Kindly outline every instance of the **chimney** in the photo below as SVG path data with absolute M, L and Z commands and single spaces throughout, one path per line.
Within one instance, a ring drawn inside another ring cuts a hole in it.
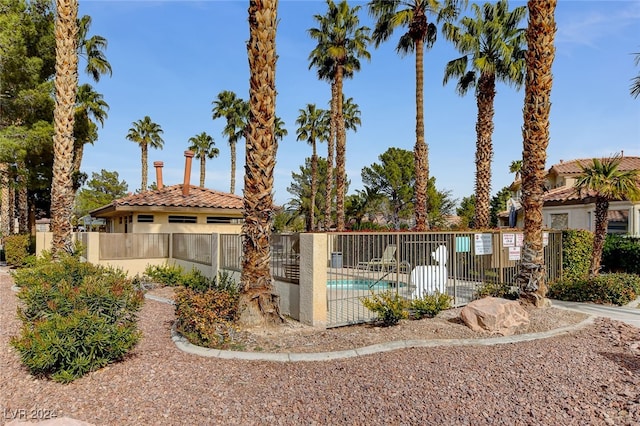
M 194 156 L 194 152 L 189 150 L 184 152 L 185 160 L 184 180 L 183 187 L 182 196 L 189 196 L 190 186 L 190 179 L 192 159 Z
M 163 162 L 161 161 L 155 161 L 153 164 L 155 168 L 156 172 L 156 179 L 157 189 L 162 189 L 163 187 L 162 170 L 163 166 Z

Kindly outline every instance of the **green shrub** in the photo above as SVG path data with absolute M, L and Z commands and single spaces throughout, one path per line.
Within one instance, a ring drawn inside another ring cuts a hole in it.
M 549 288 L 548 297 L 555 299 L 568 301 L 587 302 L 606 304 L 624 305 L 636 299 L 640 293 L 640 277 L 632 274 L 617 274 L 603 274 L 591 279 L 571 280 L 562 280 L 552 284 Z
M 215 280 L 207 277 L 199 270 L 194 268 L 189 272 L 181 276 L 179 280 L 184 287 L 192 289 L 199 292 L 203 292 L 207 290 L 216 286 Z
M 38 261 L 36 267 L 22 270 L 14 275 L 16 284 L 21 288 L 18 297 L 22 303 L 17 312 L 22 324 L 20 336 L 12 338 L 11 343 L 19 352 L 23 362 L 34 375 L 50 377 L 56 381 L 67 382 L 122 358 L 139 341 L 140 335 L 137 329 L 136 315 L 142 305 L 143 295 L 134 289 L 131 280 L 127 279 L 123 272 L 82 262 L 76 257 L 65 255 L 55 262 Z
M 184 270 L 181 266 L 165 264 L 166 265 L 150 265 L 146 267 L 144 275 L 150 280 L 157 283 L 169 286 L 181 285 L 182 281 Z
M 476 289 L 475 294 L 475 298 L 494 297 L 503 298 L 507 299 L 514 300 L 518 299 L 519 295 L 518 288 L 508 283 L 488 282 L 484 282 Z
M 210 288 L 204 291 L 200 291 L 186 287 L 177 289 L 175 300 L 176 304 L 177 330 L 185 336 L 191 343 L 205 347 L 223 349 L 228 348 L 232 344 L 235 328 L 234 324 L 237 319 L 239 302 L 239 293 L 217 288 Z
M 370 296 L 361 298 L 362 305 L 372 312 L 376 313 L 379 320 L 386 326 L 396 325 L 401 319 L 406 319 L 408 316 L 407 308 L 408 304 L 406 300 L 400 297 L 398 293 L 392 290 L 388 290 L 377 294 L 372 291 Z
M 602 270 L 608 272 L 623 272 L 635 274 L 640 274 L 640 238 L 629 237 L 612 234 L 607 235 L 603 249 L 602 264 Z
M 420 319 L 425 317 L 432 318 L 442 311 L 450 308 L 452 299 L 449 295 L 438 292 L 432 295 L 426 295 L 418 299 L 413 299 L 410 303 L 409 308 L 412 312 L 412 318 L 416 319 Z
M 571 281 L 578 279 L 584 279 L 588 277 L 593 250 L 593 233 L 585 230 L 562 230 L 563 264 L 563 279 Z
M 4 243 L 5 258 L 8 266 L 15 267 L 23 267 L 27 261 L 29 254 L 29 248 L 31 244 L 31 237 L 27 234 L 19 234 L 17 235 L 11 235 L 4 237 L 3 241 Z

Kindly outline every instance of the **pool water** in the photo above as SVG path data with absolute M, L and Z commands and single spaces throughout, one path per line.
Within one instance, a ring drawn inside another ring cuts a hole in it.
M 327 283 L 327 288 L 331 290 L 367 290 L 371 289 L 378 290 L 383 290 L 395 287 L 395 282 L 393 282 L 382 280 L 382 281 L 366 279 L 339 279 L 337 280 L 329 280 Z

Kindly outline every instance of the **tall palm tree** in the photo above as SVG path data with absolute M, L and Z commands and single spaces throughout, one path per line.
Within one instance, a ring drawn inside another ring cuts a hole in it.
M 555 54 L 554 38 L 556 30 L 555 11 L 557 0 L 529 0 L 527 4 L 529 15 L 529 20 L 526 35 L 528 49 L 525 55 L 527 72 L 525 82 L 525 95 L 523 113 L 524 118 L 523 133 L 522 186 L 522 203 L 524 211 L 524 237 L 520 269 L 515 279 L 520 289 L 521 298 L 537 306 L 541 306 L 544 302 L 547 288 L 545 283 L 546 277 L 544 265 L 542 227 L 543 188 L 545 177 L 546 150 L 549 142 L 550 97 L 553 79 L 551 70 Z
M 492 137 L 494 126 L 494 101 L 496 93 L 496 80 L 515 86 L 518 90 L 524 82 L 525 64 L 524 60 L 525 42 L 525 29 L 517 28 L 526 14 L 526 6 L 520 6 L 509 12 L 508 0 L 501 0 L 494 3 L 485 3 L 482 7 L 476 4 L 471 5 L 476 18 L 466 17 L 462 18 L 459 27 L 452 23 L 443 23 L 443 33 L 463 56 L 451 61 L 446 65 L 443 84 L 447 83 L 451 78 L 459 78 L 456 91 L 461 95 L 466 94 L 471 87 L 475 87 L 477 109 L 476 138 L 476 203 L 474 223 L 477 228 L 486 228 L 490 226 L 491 166 L 493 155 Z
M 149 116 L 145 116 L 144 118 L 132 123 L 133 127 L 130 128 L 126 137 L 129 140 L 139 145 L 141 149 L 141 168 L 142 172 L 141 179 L 141 191 L 147 191 L 148 163 L 148 148 L 162 149 L 164 142 L 161 136 L 163 131 L 160 125 L 152 121 Z
M 107 47 L 107 41 L 103 36 L 95 35 L 87 38 L 92 21 L 90 16 L 86 15 L 78 20 L 78 55 L 86 60 L 85 72 L 92 77 L 95 82 L 99 81 L 101 76 L 107 74 L 112 75 L 112 68 L 104 53 Z
M 75 140 L 74 145 L 73 168 L 73 173 L 77 175 L 80 171 L 81 163 L 83 156 L 84 145 L 88 143 L 93 144 L 97 138 L 97 123 L 103 126 L 105 120 L 108 116 L 109 105 L 103 100 L 103 95 L 95 91 L 93 87 L 89 84 L 83 84 L 78 87 L 76 99 L 75 112 L 74 134 Z
M 515 174 L 515 176 L 514 180 L 518 180 L 520 177 L 521 172 L 522 168 L 522 160 L 514 160 L 510 163 L 509 168 L 509 172 Z
M 361 117 L 360 119 L 361 112 L 358 105 L 354 102 L 352 97 L 346 98 L 343 95 L 343 113 L 345 124 L 345 130 L 352 130 L 356 133 L 358 126 L 361 126 Z
M 602 253 L 606 237 L 608 225 L 608 210 L 610 201 L 627 199 L 633 201 L 640 199 L 640 173 L 636 170 L 619 170 L 621 158 L 619 154 L 602 160 L 596 158 L 592 159 L 592 164 L 585 166 L 579 163 L 582 172 L 576 181 L 575 186 L 578 191 L 585 191 L 595 198 L 595 229 L 593 245 L 593 252 L 590 267 L 590 277 L 598 276 L 601 264 Z
M 189 139 L 190 144 L 188 149 L 194 152 L 194 156 L 200 160 L 200 187 L 204 188 L 205 184 L 206 163 L 206 159 L 211 159 L 216 158 L 219 154 L 219 149 L 215 146 L 215 142 L 213 138 L 205 132 L 203 132 L 195 136 L 194 136 Z
M 73 201 L 73 186 L 72 175 L 74 140 L 73 136 L 77 80 L 78 56 L 77 57 L 78 27 L 77 17 L 78 9 L 77 0 L 56 0 L 55 41 L 56 49 L 55 99 L 53 149 L 54 153 L 53 172 L 51 188 L 52 244 L 52 252 L 56 257 L 71 241 L 71 234 L 72 228 L 71 221 Z
M 236 156 L 236 144 L 244 135 L 247 123 L 249 112 L 248 103 L 240 98 L 238 98 L 234 92 L 225 90 L 219 93 L 216 100 L 213 101 L 212 119 L 226 118 L 226 124 L 222 132 L 228 139 L 230 148 L 231 166 L 231 173 L 230 192 L 235 194 Z
M 630 90 L 631 95 L 635 98 L 637 98 L 640 94 L 640 72 L 638 75 L 632 78 L 632 84 Z M 636 66 L 640 66 L 640 52 L 634 54 L 635 56 L 634 62 Z
M 283 322 L 279 310 L 279 297 L 274 290 L 270 267 L 270 250 L 271 230 L 273 222 L 273 186 L 276 146 L 275 133 L 275 103 L 276 99 L 275 72 L 277 54 L 275 48 L 277 20 L 277 0 L 251 0 L 249 7 L 249 39 L 247 46 L 250 69 L 250 83 L 249 96 L 251 113 L 249 117 L 246 135 L 246 149 L 244 195 L 243 251 L 241 281 L 240 312 L 240 321 L 247 325 L 254 325 Z
M 305 109 L 300 109 L 296 124 L 298 127 L 296 133 L 298 141 L 305 141 L 312 147 L 311 166 L 311 188 L 309 213 L 306 223 L 306 231 L 315 231 L 315 210 L 318 180 L 318 159 L 316 142 L 320 142 L 328 140 L 328 120 L 329 116 L 326 110 L 316 108 L 316 104 L 307 104 Z
M 399 27 L 407 27 L 407 32 L 402 35 L 396 48 L 397 52 L 403 55 L 415 52 L 416 142 L 414 148 L 414 160 L 416 173 L 415 196 L 415 210 L 416 230 L 423 231 L 429 228 L 427 212 L 427 193 L 429 177 L 428 147 L 425 140 L 424 119 L 424 50 L 433 46 L 436 40 L 437 28 L 433 22 L 428 22 L 427 15 L 431 14 L 436 16 L 436 22 L 453 19 L 457 16 L 460 4 L 466 4 L 466 0 L 446 0 L 442 3 L 435 0 L 371 0 L 368 5 L 369 14 L 377 20 L 372 36 L 376 47 L 390 38 L 394 30 Z
M 343 79 L 353 77 L 355 72 L 360 70 L 360 58 L 370 59 L 370 54 L 367 50 L 367 46 L 370 40 L 368 27 L 360 25 L 358 14 L 360 6 L 350 8 L 346 0 L 336 4 L 331 0 L 327 0 L 328 9 L 326 15 L 315 15 L 314 18 L 320 26 L 308 30 L 310 36 L 317 41 L 317 45 L 309 55 L 310 68 L 316 67 L 319 79 L 332 81 L 331 135 L 335 134 L 336 160 L 336 212 L 337 230 L 345 230 L 344 211 L 344 201 L 346 182 L 345 164 L 346 136 L 342 102 L 343 96 Z M 330 220 L 330 192 L 332 188 L 328 184 L 327 191 L 327 210 L 325 220 L 325 228 Z M 332 151 L 332 141 L 330 140 L 328 148 Z M 329 180 L 333 177 L 328 175 Z

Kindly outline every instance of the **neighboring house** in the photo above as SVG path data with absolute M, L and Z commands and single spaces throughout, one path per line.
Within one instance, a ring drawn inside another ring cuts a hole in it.
M 544 197 L 543 212 L 543 226 L 549 229 L 580 229 L 595 230 L 595 199 L 593 192 L 585 192 L 579 193 L 575 188 L 576 181 L 582 172 L 581 163 L 585 168 L 592 164 L 592 159 L 577 159 L 569 161 L 561 161 L 550 168 L 547 173 Z M 608 215 L 609 219 L 608 232 L 640 236 L 640 201 L 633 202 L 620 200 L 610 202 Z M 515 205 L 516 216 L 512 212 L 512 224 L 515 223 L 515 227 L 523 227 L 523 213 L 520 203 L 520 190 L 521 182 L 518 180 L 510 186 L 513 196 L 510 201 Z M 640 170 L 640 157 L 626 157 L 622 156 L 618 170 Z M 499 227 L 509 227 L 509 210 L 499 213 Z
M 189 184 L 191 157 L 187 157 L 185 168 L 185 183 L 164 187 L 162 181 L 162 162 L 155 162 L 158 189 L 146 191 L 121 198 L 90 212 L 91 217 L 105 219 L 107 233 L 240 233 L 243 219 L 243 198 L 237 195 L 203 188 Z

